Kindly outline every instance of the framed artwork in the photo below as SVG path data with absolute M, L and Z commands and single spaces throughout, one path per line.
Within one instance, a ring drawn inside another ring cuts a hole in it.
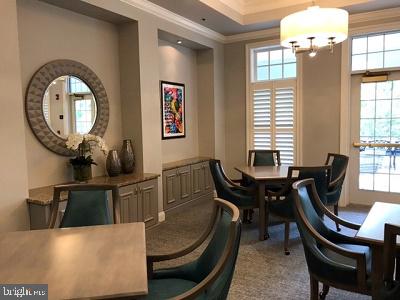
M 186 130 L 185 125 L 185 85 L 180 83 L 169 82 L 165 81 L 160 81 L 161 105 L 162 129 L 162 139 L 181 138 L 185 137 Z

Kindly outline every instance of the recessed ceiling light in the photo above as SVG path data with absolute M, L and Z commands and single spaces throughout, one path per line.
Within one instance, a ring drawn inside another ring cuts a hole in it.
M 177 44 L 182 44 L 183 43 L 182 40 L 177 40 Z

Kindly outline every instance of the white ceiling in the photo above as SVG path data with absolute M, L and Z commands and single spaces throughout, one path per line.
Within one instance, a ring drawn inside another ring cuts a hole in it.
M 247 32 L 278 27 L 280 19 L 289 14 L 306 8 L 312 5 L 313 1 L 305 0 L 275 0 L 271 1 L 261 0 L 149 0 L 149 1 L 186 18 L 227 36 Z M 366 12 L 396 7 L 400 7 L 400 0 L 319 0 L 314 3 L 322 7 L 339 7 L 347 10 L 351 14 Z

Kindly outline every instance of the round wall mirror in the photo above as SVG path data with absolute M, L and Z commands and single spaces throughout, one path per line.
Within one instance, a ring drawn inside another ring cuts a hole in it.
M 90 132 L 95 122 L 97 115 L 96 99 L 93 93 L 87 84 L 76 76 L 66 75 L 57 78 L 50 83 L 45 92 L 42 105 L 44 118 L 47 124 L 52 131 L 59 136 L 65 138 L 72 133 L 76 133 L 85 134 Z
M 106 92 L 100 80 L 94 72 L 86 66 L 78 62 L 70 60 L 57 60 L 48 63 L 42 67 L 35 73 L 30 82 L 26 91 L 25 104 L 26 115 L 30 126 L 37 139 L 46 147 L 55 153 L 67 156 L 73 156 L 74 152 L 66 148 L 65 142 L 68 135 L 74 133 L 84 134 L 88 133 L 100 136 L 103 136 L 107 127 L 109 118 L 109 106 Z

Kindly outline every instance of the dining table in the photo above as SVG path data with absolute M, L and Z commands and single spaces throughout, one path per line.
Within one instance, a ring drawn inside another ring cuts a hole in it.
M 48 286 L 48 299 L 60 299 L 128 297 L 136 297 L 148 294 L 146 257 L 145 226 L 143 222 L 67 228 L 21 231 L 0 233 L 0 284 L 20 285 L 43 284 Z
M 246 166 L 248 165 L 236 167 L 234 168 L 244 176 L 248 178 L 256 184 L 257 188 L 257 193 L 256 195 L 258 203 L 259 211 L 259 241 L 266 240 L 269 236 L 266 221 L 266 217 L 269 213 L 268 208 L 265 203 L 266 199 L 266 186 L 269 184 L 284 183 L 287 179 L 287 175 L 289 166 L 284 165 L 278 166 Z
M 355 235 L 356 239 L 368 244 L 371 248 L 372 252 L 371 289 L 372 299 L 379 299 L 380 295 L 379 294 L 382 287 L 384 269 L 383 271 L 384 259 L 383 253 L 384 243 L 384 228 L 386 223 L 400 226 L 400 204 L 377 202 L 375 202 L 361 226 Z M 400 247 L 400 240 L 397 239 L 398 246 Z

